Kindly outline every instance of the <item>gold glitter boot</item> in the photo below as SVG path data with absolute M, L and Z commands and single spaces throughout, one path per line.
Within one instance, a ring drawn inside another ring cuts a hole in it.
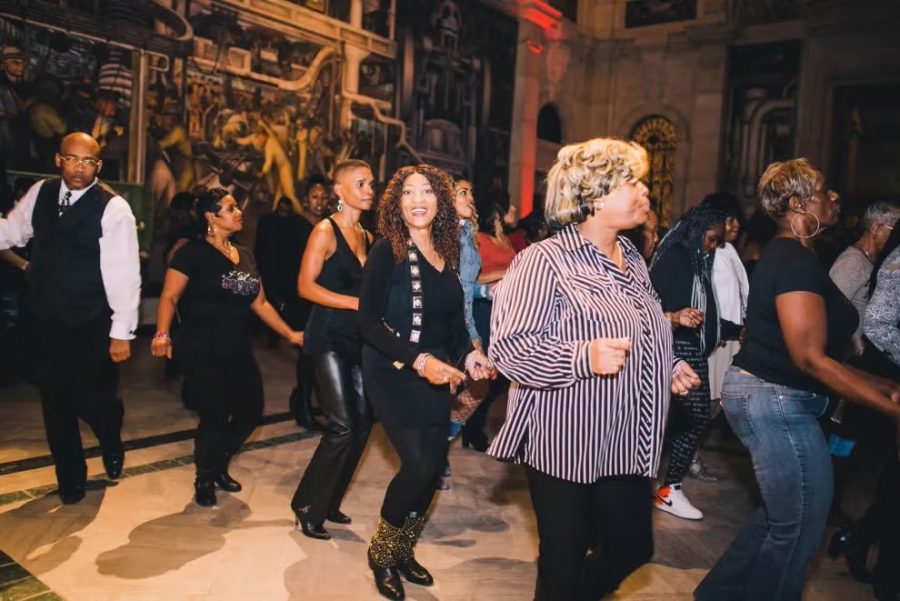
M 383 597 L 394 600 L 403 600 L 405 596 L 401 579 L 396 565 L 399 550 L 406 545 L 406 536 L 403 530 L 392 525 L 383 518 L 379 518 L 378 526 L 371 540 L 368 552 L 368 563 L 373 572 L 376 588 Z

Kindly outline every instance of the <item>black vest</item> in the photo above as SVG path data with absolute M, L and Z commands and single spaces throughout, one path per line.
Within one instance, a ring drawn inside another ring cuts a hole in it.
M 112 315 L 104 289 L 100 265 L 100 239 L 102 235 L 101 220 L 107 204 L 116 193 L 98 181 L 59 217 L 59 198 L 61 179 L 43 181 L 32 213 L 33 245 L 30 275 L 35 312 L 38 319 L 56 321 L 71 327 L 83 324 L 93 319 Z

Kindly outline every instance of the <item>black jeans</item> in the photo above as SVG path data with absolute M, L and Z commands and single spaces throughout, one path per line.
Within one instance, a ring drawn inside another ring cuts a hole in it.
M 110 318 L 103 317 L 77 327 L 68 327 L 56 322 L 42 321 L 35 324 L 37 344 L 40 353 L 37 370 L 46 435 L 55 466 L 59 488 L 64 491 L 83 486 L 87 474 L 78 422 L 79 417 L 90 426 L 104 451 L 114 450 L 122 445 L 120 438 L 124 408 L 118 396 L 119 369 L 109 356 Z
M 426 514 L 435 493 L 436 485 L 446 463 L 448 447 L 447 433 L 448 427 L 447 423 L 439 424 L 406 425 L 383 422 L 386 433 L 401 461 L 400 469 L 390 483 L 386 491 L 380 515 L 393 526 L 402 527 L 407 517 L 412 514 L 422 516 Z
M 537 519 L 539 538 L 538 576 L 535 597 L 536 601 L 595 601 L 615 591 L 623 579 L 652 557 L 653 549 L 651 522 L 651 495 L 649 478 L 637 476 L 603 478 L 592 484 L 581 484 L 556 478 L 527 466 L 527 473 L 531 497 Z
M 196 406 L 200 419 L 195 436 L 195 461 L 198 475 L 212 477 L 220 470 L 224 468 L 228 458 L 237 452 L 259 423 L 263 414 L 263 387 L 259 370 L 252 356 L 230 360 L 216 359 L 203 359 L 185 373 L 184 388 Z
M 316 394 L 319 405 L 327 421 L 326 429 L 314 454 L 294 494 L 291 505 L 295 512 L 304 511 L 309 521 L 320 524 L 331 510 L 338 510 L 366 445 L 372 424 L 371 412 L 365 399 L 360 365 L 335 352 L 327 352 L 312 357 Z

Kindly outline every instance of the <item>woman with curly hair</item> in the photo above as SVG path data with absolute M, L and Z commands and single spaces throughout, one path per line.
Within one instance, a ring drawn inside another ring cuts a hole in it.
M 413 551 L 447 457 L 451 391 L 461 384 L 467 375 L 453 366 L 464 362 L 467 373 L 477 380 L 493 375 L 487 357 L 473 348 L 465 323 L 463 293 L 456 271 L 459 259 L 459 226 L 453 203 L 453 191 L 448 175 L 431 165 L 405 166 L 392 177 L 378 207 L 378 228 L 383 237 L 374 244 L 364 269 L 359 306 L 360 327 L 364 342 L 362 354 L 363 375 L 373 408 L 401 462 L 400 469 L 387 488 L 377 528 L 367 553 L 378 591 L 388 599 L 404 599 L 401 576 L 410 582 L 427 586 L 433 583 L 432 575 L 414 559 Z
M 682 490 L 682 484 L 711 418 L 708 357 L 718 345 L 721 338 L 719 312 L 712 280 L 712 268 L 715 249 L 723 242 L 726 214 L 715 207 L 700 205 L 686 212 L 661 241 L 650 263 L 650 277 L 673 329 L 675 356 L 687 362 L 700 377 L 702 384 L 688 395 L 673 399 L 668 437 L 670 457 L 665 479 L 656 496 L 655 503 L 656 508 L 681 518 L 696 520 L 703 519 L 703 513 L 689 502 Z

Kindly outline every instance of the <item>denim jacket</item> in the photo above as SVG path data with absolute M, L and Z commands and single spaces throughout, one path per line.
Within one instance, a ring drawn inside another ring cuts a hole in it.
M 473 312 L 473 303 L 477 277 L 481 269 L 481 260 L 478 252 L 474 244 L 474 235 L 470 220 L 460 220 L 460 255 L 459 272 L 464 294 L 465 310 L 465 320 L 470 339 L 475 340 L 480 340 L 474 325 Z

